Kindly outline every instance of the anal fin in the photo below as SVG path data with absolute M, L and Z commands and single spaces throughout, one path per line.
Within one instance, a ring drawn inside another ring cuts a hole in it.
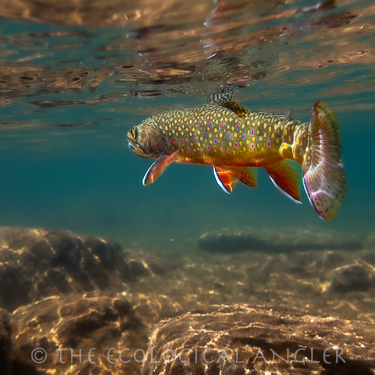
M 301 203 L 300 189 L 301 181 L 302 174 L 301 169 L 297 162 L 291 159 L 285 159 L 281 161 L 273 164 L 268 165 L 264 167 L 268 173 L 271 180 L 278 189 L 285 195 L 296 203 Z
M 159 157 L 151 166 L 146 173 L 142 181 L 143 185 L 146 186 L 154 182 L 164 171 L 167 167 L 177 159 L 178 154 L 178 150 L 173 153 L 174 154 L 168 155 L 164 154 Z

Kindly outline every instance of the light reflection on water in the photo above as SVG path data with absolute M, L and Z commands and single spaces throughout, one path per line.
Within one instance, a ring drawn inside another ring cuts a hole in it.
M 24 1 L 8 8 L 3 1 L 0 15 L 13 19 L 3 19 L 0 26 L 2 52 L 0 57 L 1 91 L 0 148 L 2 169 L 7 177 L 0 187 L 1 195 L 8 197 L 2 208 L 1 225 L 54 226 L 111 237 L 125 244 L 135 244 L 160 251 L 191 248 L 201 233 L 224 227 L 251 225 L 262 227 L 277 227 L 287 219 L 292 231 L 297 224 L 324 228 L 329 224 L 318 221 L 305 199 L 303 207 L 296 207 L 279 195 L 262 174 L 257 191 L 239 189 L 230 197 L 223 197 L 208 168 L 193 166 L 172 166 L 155 185 L 144 189 L 139 183 L 150 162 L 138 159 L 126 149 L 125 135 L 128 128 L 156 112 L 185 105 L 201 104 L 209 95 L 225 86 L 236 89 L 236 99 L 251 109 L 286 112 L 292 108 L 294 118 L 308 122 L 312 104 L 317 100 L 327 101 L 336 111 L 341 123 L 344 160 L 348 177 L 348 195 L 341 213 L 329 227 L 341 231 L 349 229 L 364 238 L 373 228 L 371 183 L 366 179 L 375 109 L 374 84 L 374 7 L 371 1 L 282 2 L 278 1 L 223 1 L 165 2 L 144 1 L 136 6 L 127 2 L 111 1 L 104 11 L 96 1 L 83 10 L 76 1 L 54 13 L 53 4 L 41 10 L 36 3 Z M 359 145 L 353 153 L 352 144 Z M 20 6 L 28 12 L 20 12 Z

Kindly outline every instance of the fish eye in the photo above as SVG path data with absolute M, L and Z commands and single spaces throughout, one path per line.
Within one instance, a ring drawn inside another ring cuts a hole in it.
M 136 127 L 135 127 L 131 129 L 131 134 L 134 139 L 136 138 L 138 133 Z

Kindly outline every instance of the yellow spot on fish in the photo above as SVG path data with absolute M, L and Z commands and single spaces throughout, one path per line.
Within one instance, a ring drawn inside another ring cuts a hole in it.
M 267 137 L 267 133 L 265 131 L 264 135 L 265 139 Z
M 234 131 L 234 127 L 232 127 L 231 130 Z
M 257 130 L 257 134 L 259 135 L 259 130 Z
M 270 132 L 272 129 L 270 125 L 269 130 Z
M 259 122 L 258 120 L 257 125 L 260 126 L 260 121 Z
M 234 133 L 234 137 L 237 137 L 237 133 Z
M 189 123 L 192 124 L 192 120 L 190 120 Z
M 273 139 L 275 135 L 273 134 L 275 133 L 272 133 L 272 137 Z
M 243 147 L 243 151 L 246 151 L 246 147 Z
M 250 143 L 248 139 L 246 142 L 246 144 L 249 144 Z
M 200 133 L 199 129 L 197 132 L 198 136 Z
M 243 124 L 242 127 L 243 128 L 246 126 Z
M 178 130 L 181 131 L 181 127 L 178 127 Z
M 192 131 L 195 132 L 195 128 L 193 128 Z
M 253 143 L 255 141 L 255 137 L 253 137 L 252 139 Z
M 232 145 L 232 143 L 230 141 L 229 144 L 230 148 Z
M 221 137 L 224 135 L 221 133 L 218 135 Z
M 212 140 L 210 140 L 211 145 L 212 144 Z
M 203 139 L 203 137 L 200 137 L 201 142 Z
M 261 150 L 264 151 L 264 147 L 262 147 Z
M 278 144 L 279 144 L 280 139 L 278 137 L 276 140 L 277 145 Z
M 211 133 L 210 135 L 209 133 L 209 137 L 212 137 Z
M 262 137 L 259 137 L 259 141 L 262 141 Z
M 199 148 L 201 146 L 199 142 L 198 145 Z

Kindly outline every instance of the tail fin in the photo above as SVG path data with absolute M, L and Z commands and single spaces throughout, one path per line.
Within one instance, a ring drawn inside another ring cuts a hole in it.
M 341 158 L 341 147 L 338 120 L 335 114 L 327 104 L 320 102 L 316 102 L 313 107 L 309 131 L 309 146 L 305 153 L 302 167 L 304 188 L 312 205 L 321 218 L 325 220 L 330 220 L 334 218 L 338 212 L 344 200 L 346 189 L 346 182 L 345 173 Z

